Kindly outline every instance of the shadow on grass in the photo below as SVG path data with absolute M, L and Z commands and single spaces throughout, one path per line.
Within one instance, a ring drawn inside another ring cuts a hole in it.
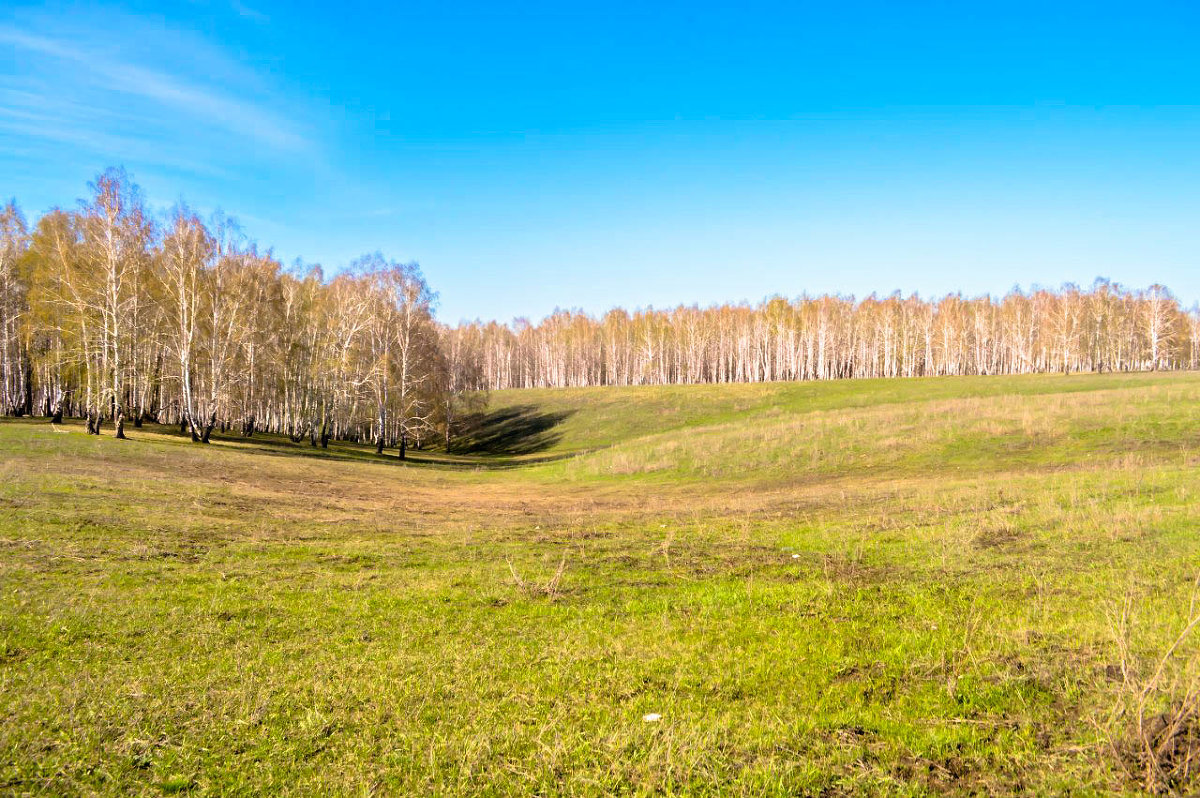
M 562 435 L 552 431 L 574 411 L 543 412 L 533 405 L 516 405 L 489 412 L 475 414 L 464 419 L 462 430 L 448 450 L 452 454 L 477 454 L 515 456 L 534 454 L 551 448 L 561 440 Z
M 439 466 L 459 469 L 474 468 L 488 465 L 438 455 L 434 452 L 410 449 L 406 460 L 400 460 L 396 448 L 390 448 L 379 454 L 372 443 L 358 443 L 341 440 L 330 440 L 328 447 L 313 446 L 308 435 L 295 442 L 287 435 L 278 433 L 258 432 L 248 437 L 231 430 L 224 432 L 214 432 L 211 439 L 213 444 L 229 446 L 243 452 L 270 456 L 290 458 L 314 458 L 333 461 L 364 463 L 388 463 Z M 189 435 L 173 426 L 157 426 L 156 432 L 191 444 Z
M 390 448 L 377 455 L 373 444 L 331 440 L 327 448 L 312 446 L 308 437 L 294 443 L 287 435 L 258 432 L 248 438 L 233 430 L 213 432 L 211 439 L 213 446 L 231 448 L 244 453 L 287 458 L 311 458 L 331 461 L 385 464 L 402 464 L 454 470 L 508 470 L 552 461 L 576 455 L 580 452 L 559 452 L 533 456 L 556 444 L 562 437 L 549 431 L 571 413 L 539 413 L 529 405 L 480 414 L 469 419 L 469 437 L 446 450 L 439 447 L 431 449 L 409 449 L 405 460 L 400 460 L 396 448 Z M 203 448 L 204 444 L 192 442 L 188 433 L 181 431 L 178 425 L 168 425 L 147 421 L 140 428 L 128 423 L 126 430 L 129 442 L 150 441 Z M 5 423 L 54 428 L 46 418 L 0 419 Z M 82 433 L 82 420 L 68 419 L 66 423 L 56 428 L 60 432 Z M 114 433 L 109 423 L 102 428 L 101 437 L 108 438 Z

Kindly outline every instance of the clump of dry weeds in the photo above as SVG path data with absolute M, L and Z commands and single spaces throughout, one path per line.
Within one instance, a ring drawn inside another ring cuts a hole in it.
M 539 582 L 523 578 L 513 564 L 510 558 L 504 558 L 507 564 L 514 583 L 518 590 L 526 597 L 545 597 L 553 600 L 559 596 L 561 583 L 566 571 L 567 552 L 564 551 L 556 570 L 545 582 Z
M 1200 578 L 1199 574 L 1194 584 L 1186 620 L 1169 646 L 1154 657 L 1138 657 L 1132 650 L 1134 598 L 1128 591 L 1119 605 L 1109 612 L 1109 617 L 1120 659 L 1118 668 L 1110 668 L 1111 676 L 1121 681 L 1106 729 L 1110 752 L 1131 777 L 1151 794 L 1183 794 L 1196 788 L 1200 769 L 1200 649 L 1194 643 L 1193 633 L 1200 622 L 1200 609 L 1197 605 Z

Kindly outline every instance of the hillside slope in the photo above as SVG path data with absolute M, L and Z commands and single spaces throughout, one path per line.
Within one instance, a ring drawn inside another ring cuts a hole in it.
M 571 459 L 539 469 L 548 475 L 576 479 L 640 475 L 665 480 L 731 478 L 784 482 L 816 475 L 908 473 L 914 470 L 1036 468 L 1155 450 L 1177 450 L 1181 441 L 1191 442 L 1200 426 L 1200 374 L 1048 375 L 686 386 L 523 390 L 492 393 L 489 410 L 496 417 L 544 420 L 518 460 Z
M 27 794 L 752 794 L 756 795 L 1141 794 L 1147 787 L 1193 791 L 1200 725 L 1181 702 L 1200 688 L 1200 643 L 1189 635 L 1171 647 L 1192 616 L 1200 558 L 1200 374 L 1157 374 L 546 391 L 495 394 L 491 452 L 376 457 L 370 447 L 337 445 L 328 452 L 266 436 L 193 445 L 168 428 L 130 429 L 127 442 L 29 420 L 0 423 L 0 793 Z M 1177 719 L 1184 734 L 1151 763 L 1137 734 L 1163 716 Z

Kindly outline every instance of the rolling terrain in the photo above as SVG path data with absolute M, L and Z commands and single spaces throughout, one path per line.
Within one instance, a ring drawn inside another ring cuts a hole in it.
M 896 794 L 1186 791 L 1191 784 L 1199 644 L 1183 631 L 1195 617 L 1200 554 L 1200 374 L 1159 374 L 936 378 L 768 384 L 498 391 L 453 450 L 413 452 L 408 462 L 345 443 L 323 450 L 267 436 L 192 444 L 165 427 L 127 428 L 127 442 L 34 420 L 0 421 L 0 793 L 517 794 Z

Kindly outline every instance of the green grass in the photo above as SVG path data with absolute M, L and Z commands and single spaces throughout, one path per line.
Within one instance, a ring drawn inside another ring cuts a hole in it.
M 1034 375 L 1015 377 L 951 377 L 908 379 L 843 380 L 830 382 L 782 382 L 696 386 L 599 387 L 564 389 L 555 388 L 495 391 L 490 394 L 491 409 L 531 405 L 541 412 L 568 415 L 557 431 L 562 438 L 547 450 L 554 452 L 574 452 L 610 446 L 646 435 L 731 422 L 751 422 L 763 414 L 792 414 L 973 398 L 1056 395 L 1132 388 L 1171 380 L 1163 375 L 1143 374 L 1078 375 Z
M 1183 624 L 1200 558 L 1200 374 L 913 380 L 494 393 L 493 408 L 524 406 L 563 418 L 538 452 L 502 458 L 422 452 L 407 466 L 352 445 L 323 452 L 266 437 L 193 445 L 163 429 L 129 429 L 129 442 L 26 421 L 0 425 L 0 794 L 645 793 L 753 794 L 1136 793 L 1139 787 L 1112 749 L 1128 725 L 1109 717 L 1124 695 L 1111 610 L 1127 594 L 1136 610 L 1132 647 L 1139 662 L 1153 662 Z

